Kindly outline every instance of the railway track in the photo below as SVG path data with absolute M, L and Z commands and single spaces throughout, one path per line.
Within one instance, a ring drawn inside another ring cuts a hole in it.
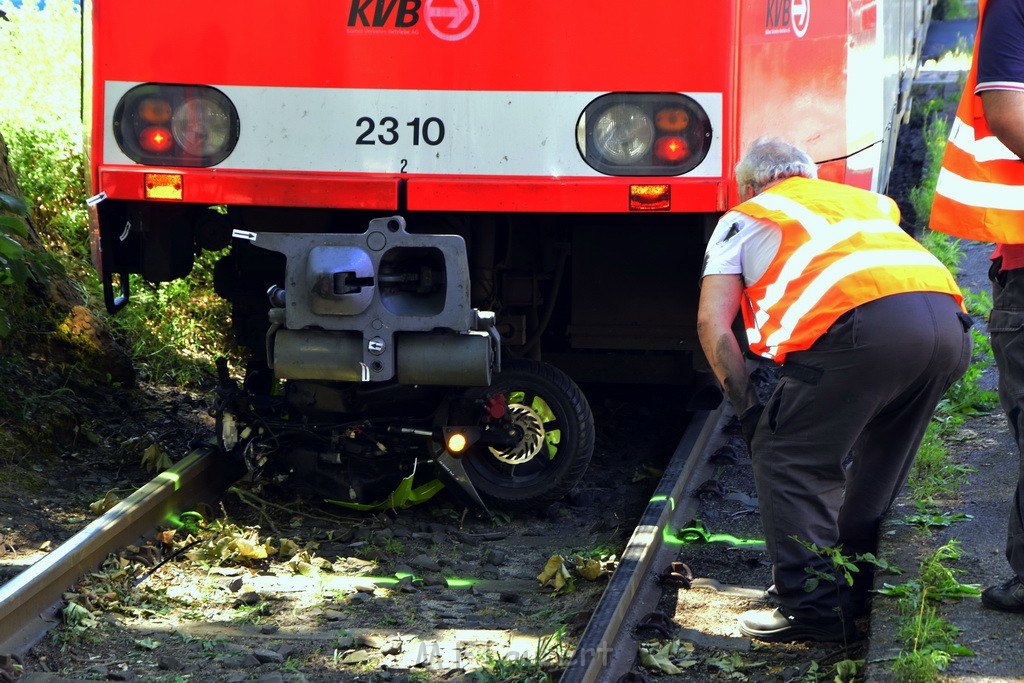
M 20 656 L 48 630 L 57 624 L 56 614 L 62 594 L 85 573 L 98 567 L 108 554 L 116 551 L 150 533 L 170 518 L 200 501 L 208 500 L 222 494 L 225 488 L 243 474 L 240 468 L 227 465 L 213 447 L 194 451 L 93 522 L 0 588 L 0 653 L 15 653 Z
M 707 479 L 711 469 L 709 454 L 722 443 L 725 423 L 732 413 L 723 404 L 717 409 L 696 414 L 665 469 L 664 474 L 624 551 L 618 567 L 577 646 L 576 651 L 561 680 L 565 683 L 587 683 L 597 681 L 616 681 L 634 667 L 639 639 L 636 631 L 641 619 L 653 610 L 662 592 L 657 568 L 669 566 L 678 554 L 678 547 L 664 543 L 668 535 L 687 524 L 696 512 L 693 495 L 697 486 Z
M 408 670 L 449 672 L 479 662 L 488 648 L 500 663 L 507 653 L 529 656 L 538 643 L 551 643 L 542 634 L 547 627 L 527 616 L 544 602 L 566 602 L 554 615 L 564 621 L 575 612 L 576 633 L 565 637 L 563 653 L 576 651 L 561 675 L 564 681 L 614 681 L 635 666 L 638 624 L 662 596 L 658 571 L 675 559 L 679 548 L 663 542 L 695 515 L 695 490 L 714 467 L 707 454 L 723 443 L 726 414 L 720 409 L 693 414 L 671 457 L 651 453 L 652 444 L 629 439 L 640 460 L 664 464 L 664 473 L 652 494 L 649 482 L 634 501 L 646 500 L 646 507 L 620 513 L 607 506 L 609 516 L 639 519 L 625 541 L 622 524 L 609 529 L 592 523 L 583 537 L 577 527 L 549 521 L 518 535 L 510 531 L 489 531 L 464 519 L 458 531 L 447 525 L 445 533 L 462 541 L 452 554 L 467 556 L 480 551 L 485 558 L 478 578 L 464 583 L 436 576 L 456 572 L 461 566 L 441 559 L 440 572 L 432 572 L 422 556 L 411 557 L 418 539 L 440 540 L 439 523 L 424 521 L 431 513 L 418 509 L 403 512 L 397 519 L 413 518 L 407 535 L 397 526 L 390 535 L 375 526 L 382 516 L 361 519 L 342 545 L 349 554 L 368 545 L 383 547 L 382 538 L 408 538 L 406 552 L 392 563 L 402 569 L 408 563 L 424 580 L 395 580 L 397 573 L 371 572 L 368 560 L 356 561 L 357 576 L 325 575 L 319 583 L 283 589 L 263 572 L 244 570 L 238 573 L 258 595 L 316 593 L 322 600 L 321 608 L 295 606 L 290 609 L 316 611 L 319 623 L 299 637 L 293 628 L 259 628 L 259 642 L 265 651 L 271 642 L 296 642 L 320 639 L 334 646 L 335 668 L 340 650 L 376 649 L 378 655 L 398 649 L 418 659 Z M 210 449 L 194 452 L 0 588 L 0 652 L 16 653 L 29 671 L 42 662 L 42 669 L 74 674 L 73 667 L 59 667 L 56 655 L 33 657 L 43 646 L 28 650 L 55 621 L 55 612 L 62 595 L 78 577 L 95 569 L 110 552 L 144 538 L 175 513 L 190 508 L 196 501 L 216 498 L 243 473 L 226 468 Z M 539 563 L 555 549 L 598 543 L 614 546 L 619 538 L 614 572 L 607 581 L 583 582 L 570 594 L 552 597 L 550 587 L 540 587 L 534 577 Z M 373 595 L 387 590 L 400 597 L 405 590 L 418 593 L 422 604 L 448 600 L 454 606 L 451 615 L 421 607 L 420 614 L 434 614 L 435 627 L 418 637 L 410 636 L 412 625 L 384 615 L 371 624 L 364 617 L 375 612 L 371 603 L 392 600 Z M 238 622 L 183 623 L 175 626 L 150 617 L 143 632 L 211 642 L 228 642 L 252 635 L 253 628 L 238 628 Z M 623 495 L 622 471 L 642 466 L 617 452 L 625 469 L 605 474 L 612 486 L 583 483 L 593 492 Z M 482 619 L 471 616 L 497 606 L 521 607 L 510 618 Z M 331 622 L 341 612 L 352 611 L 351 595 L 360 596 L 358 615 Z M 461 609 L 459 598 L 476 595 L 475 609 Z M 344 680 L 344 664 L 326 680 Z M 163 580 L 168 585 L 182 580 L 180 572 Z M 77 660 L 98 659 L 84 648 Z M 581 631 L 579 614 L 591 615 Z M 305 679 L 315 680 L 315 669 L 310 666 Z M 622 423 L 635 423 L 635 416 L 625 416 Z M 338 638 L 339 627 L 351 636 Z M 524 637 L 516 636 L 516 622 L 522 630 Z M 651 438 L 665 438 L 648 429 Z M 667 411 L 681 420 L 673 406 Z M 389 667 L 401 670 L 394 658 Z M 523 548 L 530 559 L 519 559 Z

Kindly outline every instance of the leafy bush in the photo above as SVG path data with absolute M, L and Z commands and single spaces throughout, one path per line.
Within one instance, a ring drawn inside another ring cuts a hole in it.
M 232 347 L 230 331 L 230 309 L 227 303 L 214 294 L 212 284 L 212 268 L 218 253 L 205 252 L 199 256 L 189 278 L 158 285 L 144 282 L 139 276 L 131 276 L 132 295 L 129 305 L 116 315 L 108 317 L 107 322 L 112 332 L 118 337 L 145 377 L 151 381 L 195 388 L 208 386 L 215 380 L 214 359 L 218 356 L 240 357 L 240 350 Z
M 972 4 L 969 9 L 964 0 L 939 0 L 933 11 L 933 19 L 944 20 L 962 19 L 977 16 L 977 8 L 976 4 Z
M 69 0 L 50 0 L 43 9 L 28 1 L 15 8 L 9 0 L 0 0 L 0 8 L 7 12 L 8 21 L 0 21 L 0 64 L 4 64 L 4 97 L 0 97 L 0 131 L 9 146 L 11 164 L 31 211 L 31 218 L 48 253 L 56 257 L 73 278 L 89 308 L 103 309 L 101 285 L 91 264 L 86 198 L 90 195 L 85 137 L 87 130 L 81 84 L 88 81 L 81 50 L 81 17 L 79 5 Z M 108 326 L 132 356 L 140 374 L 154 380 L 193 388 L 207 384 L 213 376 L 213 357 L 230 352 L 227 344 L 230 316 L 225 303 L 212 293 L 212 263 L 216 255 L 206 254 L 199 258 L 191 278 L 157 286 L 132 275 L 132 301 L 119 315 L 105 317 Z M 4 327 L 2 315 L 6 299 L 0 298 L 0 333 Z
M 924 136 L 926 148 L 926 166 L 922 174 L 921 184 L 910 191 L 909 199 L 921 226 L 927 226 L 930 215 L 936 183 L 949 131 L 949 124 L 943 115 L 934 113 L 928 114 L 924 128 Z
M 0 210 L 18 214 L 14 216 L 0 214 L 0 285 L 18 284 L 23 286 L 28 276 L 28 270 L 25 261 L 25 250 L 21 243 L 15 237 L 25 239 L 28 235 L 26 226 L 18 216 L 27 217 L 28 211 L 23 201 L 5 193 L 0 192 Z
M 73 270 L 84 273 L 89 265 L 87 217 L 84 199 L 87 195 L 86 182 L 87 166 L 81 146 L 68 131 L 41 127 L 24 127 L 16 125 L 3 133 L 11 152 L 11 165 L 18 178 L 19 185 L 25 197 L 33 207 L 32 218 L 48 250 L 64 254 L 78 266 Z

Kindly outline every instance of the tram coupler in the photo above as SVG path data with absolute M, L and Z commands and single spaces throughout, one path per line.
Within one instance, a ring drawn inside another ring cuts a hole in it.
M 278 379 L 367 383 L 395 382 L 412 386 L 488 386 L 500 366 L 501 339 L 495 326 L 495 312 L 474 309 L 470 300 L 470 277 L 465 240 L 459 235 L 409 233 L 401 215 L 372 219 L 363 233 L 234 232 L 236 237 L 248 240 L 256 247 L 285 255 L 286 262 L 285 285 L 269 288 L 268 332 L 266 338 L 267 365 Z

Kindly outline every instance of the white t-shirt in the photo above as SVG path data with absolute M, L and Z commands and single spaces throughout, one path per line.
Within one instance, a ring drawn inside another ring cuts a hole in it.
M 781 243 L 781 229 L 773 224 L 752 218 L 739 212 L 731 211 L 723 215 L 712 234 L 706 251 L 702 276 L 724 274 L 742 274 L 746 287 L 759 280 L 776 255 Z

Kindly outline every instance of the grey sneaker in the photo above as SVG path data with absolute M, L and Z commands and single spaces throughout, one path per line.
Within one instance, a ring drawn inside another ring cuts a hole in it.
M 1011 612 L 1024 612 L 1024 585 L 1020 577 L 1015 576 L 1001 585 L 987 588 L 982 592 L 981 601 L 984 606 L 994 609 Z
M 852 623 L 845 623 L 840 620 L 802 620 L 786 614 L 779 608 L 771 612 L 756 610 L 746 612 L 739 617 L 740 631 L 746 636 L 767 642 L 816 641 L 828 642 L 843 641 L 851 641 L 856 639 L 856 630 Z

